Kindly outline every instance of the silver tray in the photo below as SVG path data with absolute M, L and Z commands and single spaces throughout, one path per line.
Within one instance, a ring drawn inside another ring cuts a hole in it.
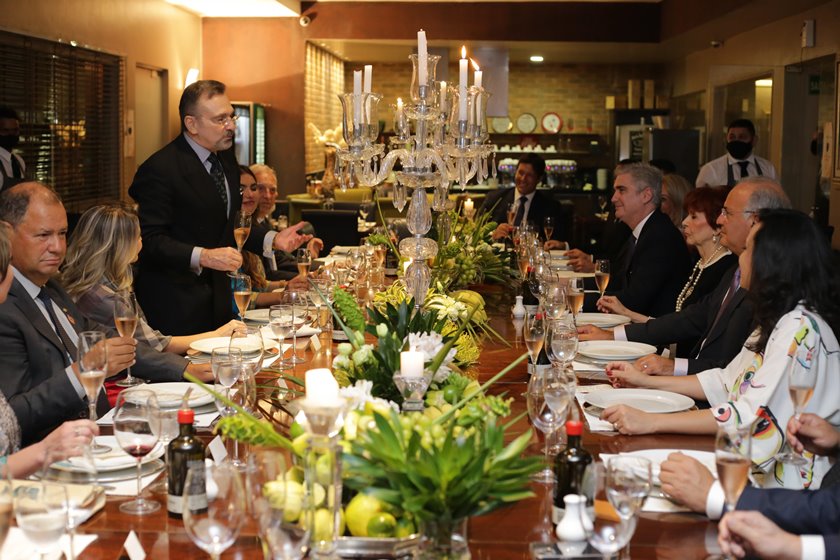
M 340 557 L 347 558 L 405 559 L 412 558 L 419 547 L 421 538 L 420 534 L 413 534 L 403 538 L 376 538 L 354 537 L 342 537 L 338 538 L 337 551 Z

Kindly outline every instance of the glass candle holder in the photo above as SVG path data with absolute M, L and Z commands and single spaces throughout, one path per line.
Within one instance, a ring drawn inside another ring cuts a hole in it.
M 438 93 L 433 85 L 437 84 L 435 80 L 437 64 L 441 57 L 437 55 L 427 55 L 426 74 L 426 82 L 420 83 L 419 59 L 417 54 L 412 54 L 408 57 L 412 63 L 412 76 L 410 90 L 410 96 L 413 103 L 425 105 L 433 107 L 437 107 L 437 97 Z

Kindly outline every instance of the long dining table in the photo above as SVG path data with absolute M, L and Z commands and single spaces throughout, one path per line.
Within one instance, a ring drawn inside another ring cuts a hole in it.
M 95 534 L 99 537 L 78 556 L 83 559 L 107 559 L 125 556 L 123 545 L 130 531 L 135 532 L 148 557 L 155 560 L 169 558 L 207 558 L 206 554 L 191 542 L 180 520 L 168 518 L 165 507 L 150 516 L 135 516 L 121 513 L 118 508 L 129 497 L 109 497 L 104 508 L 81 527 L 80 533 Z M 530 543 L 555 541 L 551 512 L 553 484 L 535 483 L 531 484 L 536 497 L 523 500 L 483 516 L 471 518 L 467 529 L 472 559 L 523 560 L 531 558 Z M 629 548 L 630 556 L 637 559 L 703 559 L 713 551 L 717 533 L 716 524 L 699 515 L 687 513 L 642 513 Z M 479 290 L 485 297 L 491 326 L 505 341 L 485 339 L 479 362 L 475 367 L 479 381 L 486 381 L 526 351 L 521 337 L 514 328 L 510 311 L 514 295 L 509 287 L 483 285 Z M 714 445 L 712 436 L 664 435 L 640 436 L 623 436 L 616 433 L 591 433 L 586 429 L 582 445 L 594 455 L 648 449 L 688 449 L 711 451 Z M 513 397 L 512 418 L 528 411 L 525 397 L 529 376 L 526 365 L 522 363 L 490 388 L 490 392 Z M 223 554 L 223 558 L 264 558 L 255 523 L 249 519 L 234 545 Z M 334 353 L 323 347 L 317 352 L 306 350 L 306 361 L 288 372 L 302 378 L 306 369 L 329 366 Z M 508 431 L 507 438 L 512 439 L 531 427 L 526 413 Z M 543 454 L 542 436 L 535 429 L 532 443 L 526 452 L 536 455 Z M 165 494 L 151 494 L 152 498 L 165 505 Z M 208 440 L 213 436 L 209 430 L 200 430 L 199 434 Z M 110 428 L 105 427 L 102 433 L 110 433 Z

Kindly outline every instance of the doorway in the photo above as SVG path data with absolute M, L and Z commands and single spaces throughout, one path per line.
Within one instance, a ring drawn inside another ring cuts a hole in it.
M 135 127 L 136 137 L 135 160 L 137 167 L 141 164 L 150 156 L 165 145 L 168 140 L 167 121 L 167 107 L 168 75 L 167 71 L 138 64 L 135 69 Z
M 831 55 L 788 66 L 785 70 L 783 135 L 782 144 L 782 172 L 781 181 L 795 208 L 812 214 L 819 224 L 825 227 L 828 223 L 831 165 L 824 166 L 822 162 L 823 130 L 834 121 L 835 83 L 835 57 Z

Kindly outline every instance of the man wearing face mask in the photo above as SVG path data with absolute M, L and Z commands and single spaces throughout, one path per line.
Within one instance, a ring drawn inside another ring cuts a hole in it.
M 16 111 L 7 106 L 0 106 L 0 191 L 9 188 L 23 181 L 25 174 L 25 164 L 22 158 L 17 154 L 11 152 L 19 144 L 20 122 Z
M 704 165 L 700 170 L 696 180 L 696 187 L 725 185 L 730 189 L 741 179 L 748 176 L 764 176 L 775 179 L 776 173 L 774 166 L 770 161 L 753 154 L 753 150 L 757 140 L 754 124 L 749 119 L 737 119 L 731 122 L 727 130 L 726 141 L 727 154 L 711 161 Z

